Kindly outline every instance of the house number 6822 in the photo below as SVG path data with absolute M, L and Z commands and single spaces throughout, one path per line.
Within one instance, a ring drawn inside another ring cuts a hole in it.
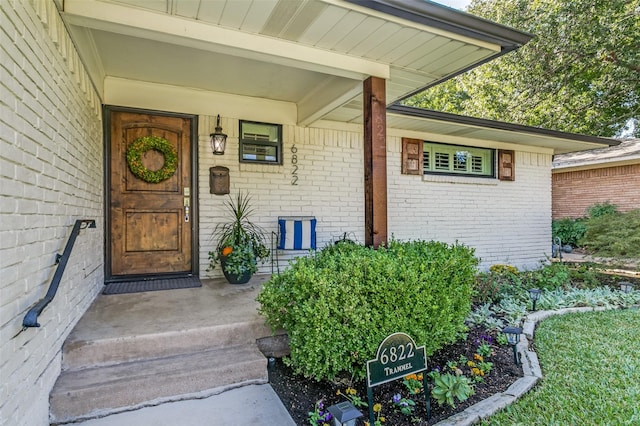
M 390 362 L 393 363 L 414 357 L 414 348 L 412 343 L 407 343 L 406 345 L 402 345 L 386 347 L 382 350 L 379 360 L 382 365 L 386 365 Z
M 291 154 L 292 152 L 291 160 L 292 170 L 291 185 L 293 186 L 297 186 L 298 184 L 298 168 L 297 161 L 298 163 L 297 152 L 297 148 L 294 143 L 291 147 Z

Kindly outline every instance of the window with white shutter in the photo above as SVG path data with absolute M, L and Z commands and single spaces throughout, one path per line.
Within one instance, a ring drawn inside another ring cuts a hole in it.
M 495 177 L 495 150 L 491 149 L 465 146 L 453 145 L 424 141 L 423 144 L 423 174 L 438 174 L 461 175 L 484 177 Z

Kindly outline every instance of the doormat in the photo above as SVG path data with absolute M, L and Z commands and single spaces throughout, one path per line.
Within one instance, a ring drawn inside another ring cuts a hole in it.
M 106 284 L 102 294 L 107 295 L 132 293 L 152 291 L 192 288 L 201 287 L 202 285 L 198 277 L 181 277 L 179 278 L 153 279 L 124 282 L 115 282 Z

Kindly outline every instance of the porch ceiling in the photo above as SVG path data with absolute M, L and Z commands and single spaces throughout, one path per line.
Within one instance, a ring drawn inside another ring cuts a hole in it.
M 348 122 L 362 121 L 362 81 L 371 76 L 387 79 L 387 104 L 392 103 L 426 86 L 456 74 L 526 43 L 529 35 L 426 1 L 414 0 L 66 0 L 62 4 L 62 14 L 83 60 L 100 92 L 106 76 L 188 87 L 295 103 L 297 107 L 299 124 L 306 125 L 320 119 Z

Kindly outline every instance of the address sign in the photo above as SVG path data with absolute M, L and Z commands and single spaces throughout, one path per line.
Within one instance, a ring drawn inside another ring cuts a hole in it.
M 368 387 L 372 387 L 398 379 L 410 374 L 427 370 L 425 346 L 418 347 L 413 339 L 408 335 L 404 333 L 394 333 L 385 338 L 378 348 L 376 358 L 367 362 L 367 377 Z

